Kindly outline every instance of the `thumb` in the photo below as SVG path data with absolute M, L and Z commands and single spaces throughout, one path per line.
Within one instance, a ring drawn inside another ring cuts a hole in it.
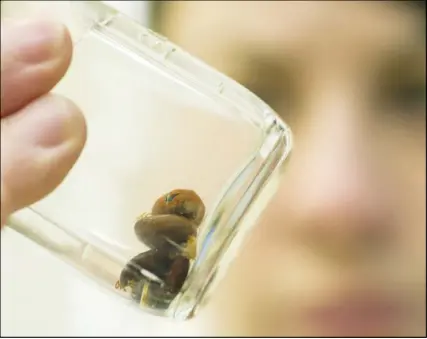
M 76 161 L 83 147 L 86 137 L 85 121 L 79 109 L 70 101 L 59 96 L 51 95 L 46 95 L 28 105 L 16 113 L 1 120 L 1 227 L 6 221 L 8 216 L 15 211 L 33 203 L 42 198 L 58 186 Z

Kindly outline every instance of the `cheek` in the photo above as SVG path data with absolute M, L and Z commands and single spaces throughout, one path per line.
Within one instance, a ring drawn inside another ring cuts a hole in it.
M 423 284 L 422 288 L 425 292 L 426 272 L 426 212 L 425 169 L 422 175 L 424 179 L 420 180 L 413 177 L 413 181 L 424 181 L 423 185 L 413 184 L 412 189 L 407 194 L 408 198 L 404 201 L 402 201 L 401 228 L 401 239 L 405 240 L 402 247 L 402 256 L 406 259 L 402 266 L 412 270 L 411 274 L 417 276 L 417 281 Z
M 402 246 L 401 251 L 407 262 L 418 266 L 417 271 L 422 271 L 423 275 L 423 279 L 425 282 L 425 274 L 426 231 L 426 161 L 425 132 L 409 135 L 406 133 L 395 133 L 393 137 L 394 142 L 390 142 L 387 151 L 389 155 L 390 163 L 389 169 L 394 187 L 394 194 L 396 198 L 398 212 L 396 213 L 399 219 L 400 236 Z M 419 269 L 422 264 L 423 270 Z
M 262 312 L 283 307 L 279 300 L 283 298 L 281 294 L 285 291 L 289 292 L 292 281 L 289 277 L 289 272 L 298 277 L 298 267 L 305 266 L 301 264 L 301 258 L 295 258 L 295 248 L 291 248 L 280 229 L 284 220 L 277 220 L 271 212 L 276 207 L 270 205 L 248 237 L 238 255 L 232 263 L 230 269 L 218 288 L 222 297 L 229 305 L 234 303 L 241 313 L 242 309 L 248 308 Z
M 291 335 L 301 330 L 301 323 L 297 315 L 304 305 L 311 303 L 319 296 L 319 290 L 324 289 L 327 283 L 321 273 L 322 265 L 316 265 L 317 260 L 285 235 L 282 229 L 286 223 L 282 215 L 278 215 L 277 207 L 272 204 L 268 209 L 248 238 L 238 257 L 234 260 L 226 276 L 219 285 L 217 291 L 207 307 L 204 318 L 208 324 L 210 319 L 215 319 L 215 331 L 224 331 L 226 335 L 262 336 Z

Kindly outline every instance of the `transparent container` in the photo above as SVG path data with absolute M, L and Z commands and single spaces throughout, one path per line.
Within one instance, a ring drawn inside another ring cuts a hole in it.
M 41 201 L 14 214 L 8 221 L 8 226 L 36 242 L 96 281 L 99 286 L 151 313 L 183 320 L 193 317 L 235 255 L 243 239 L 274 192 L 279 168 L 291 150 L 291 131 L 265 103 L 240 85 L 197 60 L 161 36 L 143 27 L 103 3 L 94 1 L 22 1 L 6 1 L 1 4 L 1 18 L 40 16 L 61 20 L 69 27 L 74 45 L 73 60 L 66 75 L 53 91 L 72 99 L 84 112 L 87 123 L 88 137 L 86 146 L 76 165 L 58 189 Z

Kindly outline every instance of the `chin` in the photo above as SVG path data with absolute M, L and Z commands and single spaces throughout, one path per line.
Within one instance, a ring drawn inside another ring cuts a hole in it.
M 395 324 L 385 327 L 368 323 L 364 326 L 357 328 L 328 327 L 315 326 L 309 323 L 292 323 L 284 320 L 280 323 L 274 324 L 267 320 L 265 321 L 258 319 L 242 319 L 237 316 L 234 319 L 234 323 L 230 325 L 230 319 L 226 319 L 226 325 L 223 318 L 215 320 L 216 328 L 208 335 L 223 336 L 248 337 L 423 337 L 426 333 L 425 326 L 419 326 L 411 327 L 406 324 Z
M 324 305 L 307 308 L 295 303 L 287 304 L 270 298 L 253 300 L 248 303 L 248 298 L 239 299 L 230 297 L 221 301 L 222 306 L 227 299 L 227 307 L 220 307 L 219 302 L 212 305 L 203 314 L 204 321 L 201 327 L 204 335 L 250 337 L 383 337 L 405 337 L 409 336 L 416 337 L 425 336 L 426 330 L 425 313 L 417 311 L 390 305 L 385 309 L 378 302 L 369 310 L 361 311 L 352 306 L 340 311 Z M 365 307 L 364 303 L 356 305 L 358 307 Z

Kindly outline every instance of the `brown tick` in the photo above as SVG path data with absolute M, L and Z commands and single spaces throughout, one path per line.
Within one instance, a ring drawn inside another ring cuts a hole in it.
M 205 207 L 200 197 L 192 190 L 176 189 L 158 198 L 152 208 L 151 213 L 144 213 L 137 220 L 134 226 L 135 234 L 140 241 L 150 248 L 147 252 L 140 253 L 129 261 L 123 269 L 115 287 L 126 290 L 130 289 L 132 298 L 142 304 L 158 305 L 162 307 L 161 303 L 171 301 L 179 292 L 188 274 L 191 260 L 195 259 L 197 244 L 197 229 L 205 216 Z

